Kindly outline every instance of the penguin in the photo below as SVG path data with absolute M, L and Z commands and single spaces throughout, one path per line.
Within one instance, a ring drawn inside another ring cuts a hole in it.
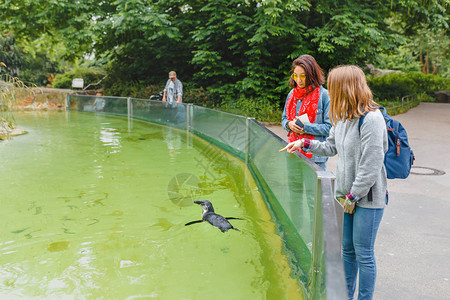
M 239 218 L 229 217 L 226 218 L 220 215 L 215 213 L 211 202 L 207 200 L 201 201 L 193 201 L 202 207 L 203 211 L 202 216 L 202 220 L 193 221 L 185 224 L 186 226 L 206 221 L 212 225 L 218 228 L 223 232 L 229 231 L 227 230 L 232 229 L 239 231 L 239 229 L 232 226 L 228 220 L 230 219 L 243 220 Z

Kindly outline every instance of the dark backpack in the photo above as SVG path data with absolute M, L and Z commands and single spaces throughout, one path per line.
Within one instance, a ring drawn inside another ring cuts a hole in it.
M 412 150 L 409 145 L 406 131 L 399 121 L 395 120 L 386 113 L 386 109 L 383 107 L 378 107 L 382 113 L 385 120 L 388 136 L 388 150 L 385 155 L 384 162 L 388 179 L 404 179 L 408 177 L 415 158 Z M 359 129 L 363 122 L 365 115 L 363 115 L 359 121 Z

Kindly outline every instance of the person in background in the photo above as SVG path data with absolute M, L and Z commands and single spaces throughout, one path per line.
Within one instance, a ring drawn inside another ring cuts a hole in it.
M 97 111 L 102 112 L 104 110 L 105 102 L 104 98 L 103 97 L 103 93 L 101 92 L 97 92 L 96 95 L 96 97 L 93 103 L 94 108 L 96 112 Z
M 378 228 L 382 218 L 387 199 L 387 180 L 384 162 L 384 156 L 388 148 L 388 143 L 386 125 L 378 104 L 373 101 L 372 93 L 367 84 L 364 72 L 357 66 L 350 65 L 335 67 L 328 75 L 328 85 L 331 101 L 330 116 L 333 126 L 326 141 L 320 142 L 316 140 L 302 139 L 290 143 L 279 152 L 286 150 L 290 153 L 301 147 L 303 151 L 328 156 L 338 155 L 338 160 L 336 172 L 335 191 L 336 196 L 344 207 L 342 250 L 348 293 L 348 299 L 353 299 L 356 286 L 356 280 L 359 271 L 359 283 L 358 300 L 373 299 L 376 275 L 376 263 L 374 253 L 374 245 Z M 359 118 L 365 115 L 363 122 L 359 128 Z
M 331 125 L 329 118 L 329 110 L 330 102 L 327 90 L 322 87 L 325 78 L 322 70 L 314 58 L 310 55 L 302 55 L 292 62 L 291 76 L 289 82 L 292 89 L 287 97 L 282 118 L 282 125 L 284 129 L 288 131 L 288 141 L 292 142 L 302 138 L 315 139 L 320 141 L 324 141 L 328 135 Z M 325 170 L 328 158 L 300 151 L 323 169 Z
M 162 101 L 167 103 L 170 107 L 178 106 L 178 104 L 182 103 L 183 86 L 180 80 L 178 78 L 177 80 L 177 75 L 175 71 L 170 71 L 169 74 L 169 78 L 167 81 L 164 89 Z

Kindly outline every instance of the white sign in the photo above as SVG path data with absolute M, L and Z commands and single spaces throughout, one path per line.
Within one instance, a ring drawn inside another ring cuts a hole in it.
M 83 88 L 84 86 L 84 80 L 81 78 L 74 78 L 72 82 L 72 88 Z

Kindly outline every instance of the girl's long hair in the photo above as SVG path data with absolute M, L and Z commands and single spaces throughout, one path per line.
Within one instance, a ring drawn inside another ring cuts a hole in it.
M 367 112 L 376 110 L 379 106 L 373 99 L 372 93 L 367 83 L 365 75 L 363 71 L 360 67 L 353 65 L 344 65 L 333 68 L 329 73 L 327 83 L 330 99 L 330 122 L 334 125 L 339 121 L 351 120 L 353 118 L 359 118 Z

